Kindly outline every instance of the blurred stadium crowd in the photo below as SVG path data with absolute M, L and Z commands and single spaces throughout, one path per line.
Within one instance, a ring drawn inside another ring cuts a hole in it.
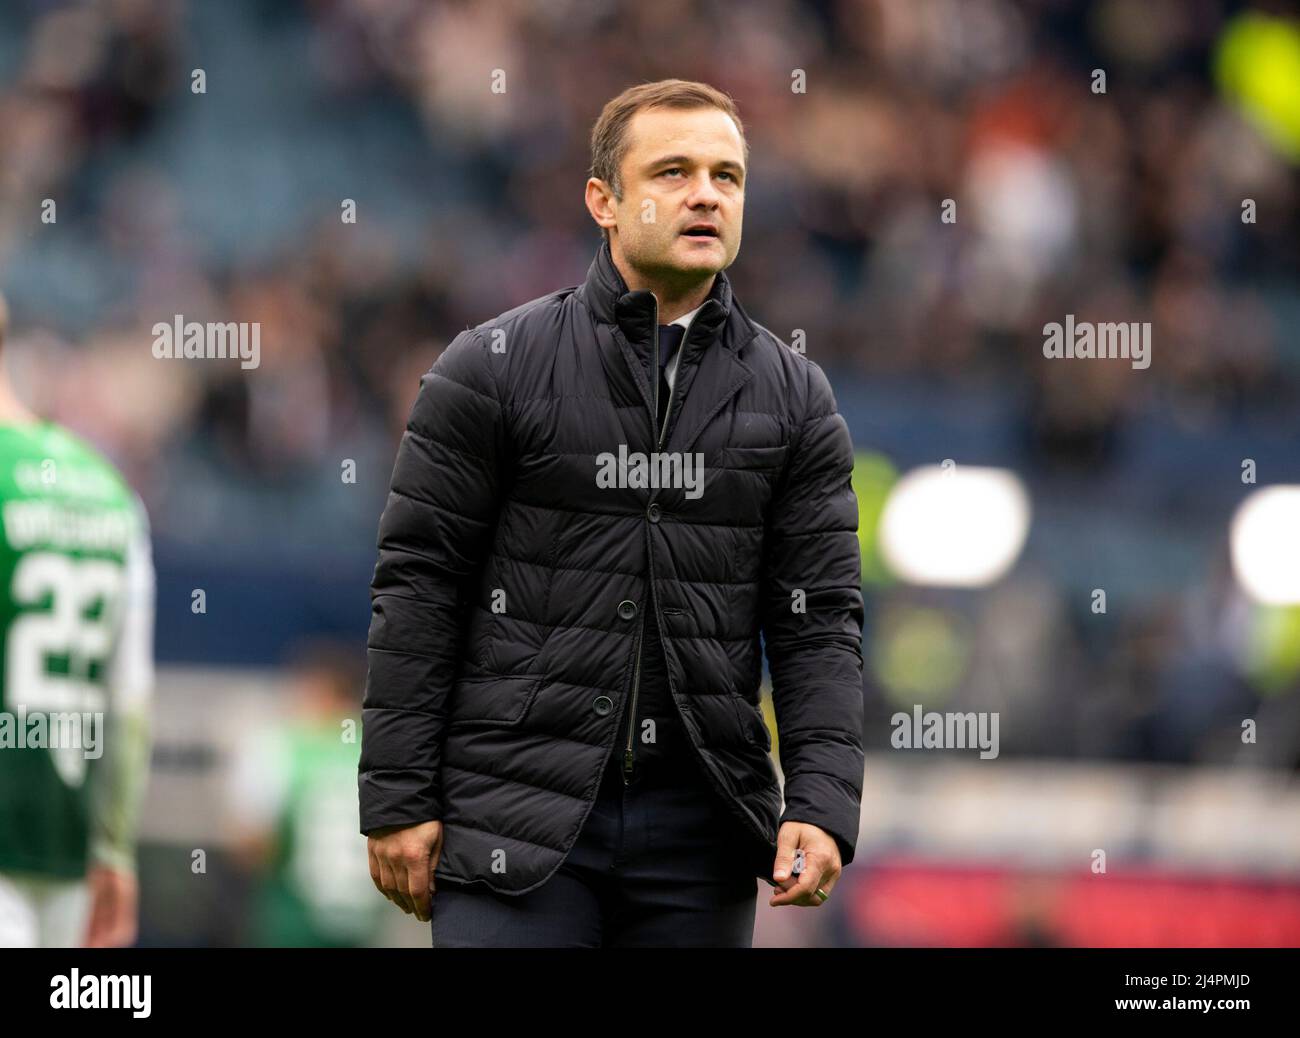
M 600 238 L 582 203 L 589 130 L 604 101 L 631 83 L 672 76 L 709 81 L 737 98 L 751 150 L 745 243 L 729 275 L 750 315 L 788 341 L 802 328 L 809 356 L 827 369 L 863 460 L 870 748 L 887 748 L 887 716 L 918 701 L 936 709 L 1003 710 L 1002 754 L 1300 767 L 1300 611 L 1252 603 L 1234 583 L 1226 549 L 1229 517 L 1244 495 L 1242 459 L 1256 461 L 1259 483 L 1300 482 L 1300 24 L 1291 5 L 1210 0 L 859 0 L 716 2 L 324 0 L 203 3 L 120 0 L 88 5 L 16 0 L 0 9 L 0 280 L 14 310 L 10 366 L 34 407 L 89 437 L 120 465 L 148 502 L 159 543 L 161 604 L 170 582 L 184 603 L 202 565 L 234 569 L 248 627 L 333 633 L 359 648 L 368 615 L 365 585 L 395 447 L 422 374 L 459 329 L 583 278 Z M 897 473 L 946 458 L 1016 470 L 1033 499 L 1033 526 L 1020 564 L 992 589 L 944 592 L 903 586 L 872 565 L 871 509 Z M 150 327 L 173 318 L 262 322 L 262 367 L 154 360 Z M 1043 325 L 1069 314 L 1081 320 L 1152 322 L 1153 363 L 1043 361 Z M 276 662 L 288 644 L 221 638 L 213 663 Z M 206 660 L 214 639 L 171 629 L 160 608 L 159 653 Z M 1260 721 L 1260 743 L 1243 747 L 1238 726 L 1247 715 Z M 339 480 L 342 459 L 357 461 L 357 485 Z M 1109 593 L 1104 616 L 1090 609 L 1095 588 Z M 57 201 L 57 222 L 41 222 L 42 200 Z M 356 224 L 340 220 L 344 199 L 356 201 Z

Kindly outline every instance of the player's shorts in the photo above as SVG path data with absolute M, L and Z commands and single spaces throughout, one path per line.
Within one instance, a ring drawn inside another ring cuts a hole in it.
M 89 920 L 90 904 L 89 886 L 85 879 L 68 880 L 0 872 L 0 947 L 83 947 Z

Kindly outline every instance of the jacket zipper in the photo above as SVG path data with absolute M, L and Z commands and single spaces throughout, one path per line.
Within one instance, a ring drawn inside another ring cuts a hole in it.
M 635 710 L 637 697 L 639 689 L 639 676 L 641 664 L 641 648 L 645 626 L 645 618 L 643 613 L 641 626 L 638 632 L 633 687 L 629 710 L 629 719 L 626 745 L 623 763 L 623 778 L 625 786 L 631 783 L 634 765 L 634 757 L 633 742 L 636 714 Z
M 647 618 L 643 611 L 641 627 L 638 633 L 633 685 L 630 703 L 626 743 L 623 762 L 623 778 L 625 786 L 631 783 L 635 765 L 634 740 L 636 721 L 636 707 L 639 690 L 639 677 L 641 666 L 641 652 Z M 652 431 L 658 424 L 659 379 L 658 374 L 658 314 L 659 310 L 657 296 L 654 296 L 654 321 L 652 325 L 652 357 L 655 367 L 653 402 Z M 657 447 L 662 449 L 668 428 L 677 378 L 680 373 L 675 370 L 666 407 L 662 429 L 658 429 Z M 673 356 L 677 358 L 688 341 L 691 328 L 699 315 L 699 310 L 689 321 L 685 332 Z M 652 593 L 650 598 L 651 608 L 654 609 L 653 580 L 651 561 L 651 542 L 647 534 L 647 552 L 648 578 Z

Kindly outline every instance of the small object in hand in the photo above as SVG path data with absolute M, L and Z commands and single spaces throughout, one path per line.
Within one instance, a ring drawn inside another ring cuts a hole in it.
M 796 850 L 794 860 L 791 871 L 791 875 L 799 875 L 805 867 L 804 852 L 802 848 Z

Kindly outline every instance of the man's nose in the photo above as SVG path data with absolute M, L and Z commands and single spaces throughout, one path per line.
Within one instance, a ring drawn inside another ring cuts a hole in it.
M 712 179 L 711 172 L 703 171 L 692 178 L 691 187 L 687 201 L 688 206 L 692 208 L 701 205 L 716 206 L 721 198 L 721 193 Z

